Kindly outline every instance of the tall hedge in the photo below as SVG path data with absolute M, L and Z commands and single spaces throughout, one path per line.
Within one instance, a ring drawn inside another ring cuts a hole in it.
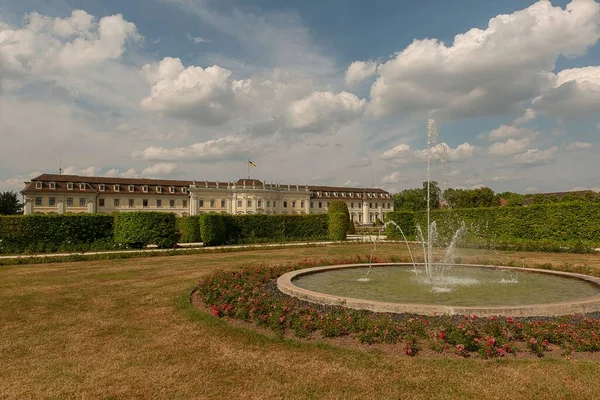
M 464 223 L 466 227 L 465 240 L 475 243 L 489 243 L 516 240 L 524 240 L 581 241 L 600 242 L 600 204 L 588 203 L 559 203 L 543 205 L 533 205 L 525 207 L 503 207 L 431 210 L 431 220 L 436 221 L 438 234 L 442 242 L 447 242 L 455 231 Z M 415 237 L 415 227 L 418 223 L 425 231 L 426 217 L 426 212 L 392 212 L 387 214 L 387 220 L 396 222 L 409 237 Z M 389 237 L 400 238 L 400 233 L 388 225 L 386 232 Z
M 386 214 L 385 218 L 386 222 L 385 234 L 389 238 L 402 239 L 402 232 L 408 238 L 413 238 L 416 230 L 415 221 L 415 213 L 410 211 L 394 211 Z
M 202 240 L 205 246 L 221 245 L 226 243 L 227 238 L 224 217 L 224 215 L 213 213 L 201 215 L 199 220 L 200 222 L 200 232 Z
M 113 217 L 109 215 L 97 214 L 64 214 L 61 215 L 0 216 L 0 253 L 17 253 L 25 251 L 38 252 L 62 250 L 79 250 L 97 247 L 105 247 L 111 244 L 113 236 Z
M 140 248 L 150 244 L 155 244 L 161 248 L 168 248 L 176 244 L 178 239 L 177 235 L 176 220 L 175 214 L 163 212 L 142 212 L 119 213 L 114 215 L 114 238 L 115 242 L 136 248 Z
M 177 228 L 181 235 L 179 241 L 181 243 L 194 243 L 201 242 L 200 224 L 198 216 L 187 216 L 183 217 L 177 217 Z
M 328 209 L 328 230 L 329 238 L 333 240 L 345 240 L 350 226 L 350 218 L 347 206 L 345 202 L 336 200 L 331 202 Z

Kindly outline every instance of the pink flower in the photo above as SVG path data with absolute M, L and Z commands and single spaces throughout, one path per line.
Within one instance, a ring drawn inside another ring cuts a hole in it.
M 413 349 L 409 348 L 406 350 L 406 354 L 410 356 L 412 355 L 412 350 Z
M 457 344 L 456 346 L 456 350 L 460 352 L 464 351 L 465 350 L 465 346 L 462 344 Z
M 280 323 L 284 323 L 286 319 L 286 317 L 284 314 L 279 320 Z
M 531 338 L 529 342 L 532 346 L 533 345 L 537 344 L 537 340 L 535 338 Z

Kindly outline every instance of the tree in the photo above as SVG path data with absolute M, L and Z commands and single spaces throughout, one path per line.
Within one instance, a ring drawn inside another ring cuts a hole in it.
M 18 198 L 18 194 L 14 192 L 10 191 L 6 191 L 1 193 L 0 194 L 0 215 L 12 215 L 20 213 L 22 209 L 22 205 Z
M 423 182 L 422 188 L 412 189 L 406 189 L 394 195 L 394 200 L 395 210 L 418 211 L 427 209 L 427 182 Z M 441 191 L 436 181 L 430 181 L 430 205 L 431 209 L 436 209 L 440 207 Z

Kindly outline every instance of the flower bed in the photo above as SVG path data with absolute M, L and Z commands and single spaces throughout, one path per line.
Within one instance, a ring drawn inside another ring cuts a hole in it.
M 441 353 L 453 353 L 465 357 L 477 354 L 484 358 L 501 357 L 519 352 L 529 352 L 541 357 L 548 351 L 562 348 L 562 354 L 567 356 L 574 352 L 600 352 L 600 318 L 596 315 L 578 315 L 550 318 L 522 318 L 500 317 L 479 318 L 475 316 L 441 316 L 431 317 L 375 313 L 338 307 L 320 306 L 281 294 L 276 288 L 275 281 L 279 276 L 292 270 L 325 265 L 359 263 L 364 261 L 358 255 L 350 259 L 318 260 L 305 260 L 294 265 L 248 268 L 235 272 L 221 272 L 201 280 L 195 293 L 216 317 L 230 317 L 253 323 L 282 335 L 290 332 L 301 339 L 317 335 L 328 338 L 350 336 L 365 344 L 385 343 L 400 345 L 405 354 L 413 356 L 425 348 Z M 394 259 L 385 262 L 407 261 Z

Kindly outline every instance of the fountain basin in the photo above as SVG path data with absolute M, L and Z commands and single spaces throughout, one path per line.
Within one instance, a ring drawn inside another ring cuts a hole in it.
M 534 269 L 500 266 L 453 264 L 444 281 L 430 283 L 428 287 L 419 282 L 419 274 L 413 274 L 413 264 L 408 263 L 373 264 L 368 283 L 359 281 L 367 272 L 369 264 L 338 265 L 312 268 L 289 272 L 279 277 L 276 284 L 281 292 L 314 303 L 389 313 L 410 313 L 426 315 L 469 315 L 490 316 L 495 315 L 528 317 L 533 316 L 551 316 L 600 311 L 600 278 L 580 274 Z M 481 286 L 471 294 L 472 300 L 466 301 L 462 298 L 463 287 L 479 284 L 491 280 L 498 280 L 498 288 Z M 515 280 L 523 293 L 510 294 L 511 285 Z M 399 269 L 400 277 L 404 273 L 406 277 L 398 279 L 388 275 L 394 268 Z M 390 288 L 390 293 L 379 293 L 381 288 L 376 285 L 377 281 Z M 445 285 L 457 293 L 455 299 L 445 290 L 439 290 Z M 327 289 L 323 289 L 322 281 L 335 282 Z M 376 289 L 374 294 L 366 290 L 370 286 Z M 424 296 L 419 290 L 433 292 Z M 455 272 L 468 271 L 463 277 Z M 497 302 L 503 292 L 505 300 Z M 513 296 L 522 300 L 524 304 L 520 304 Z M 417 271 L 423 266 L 417 264 Z

